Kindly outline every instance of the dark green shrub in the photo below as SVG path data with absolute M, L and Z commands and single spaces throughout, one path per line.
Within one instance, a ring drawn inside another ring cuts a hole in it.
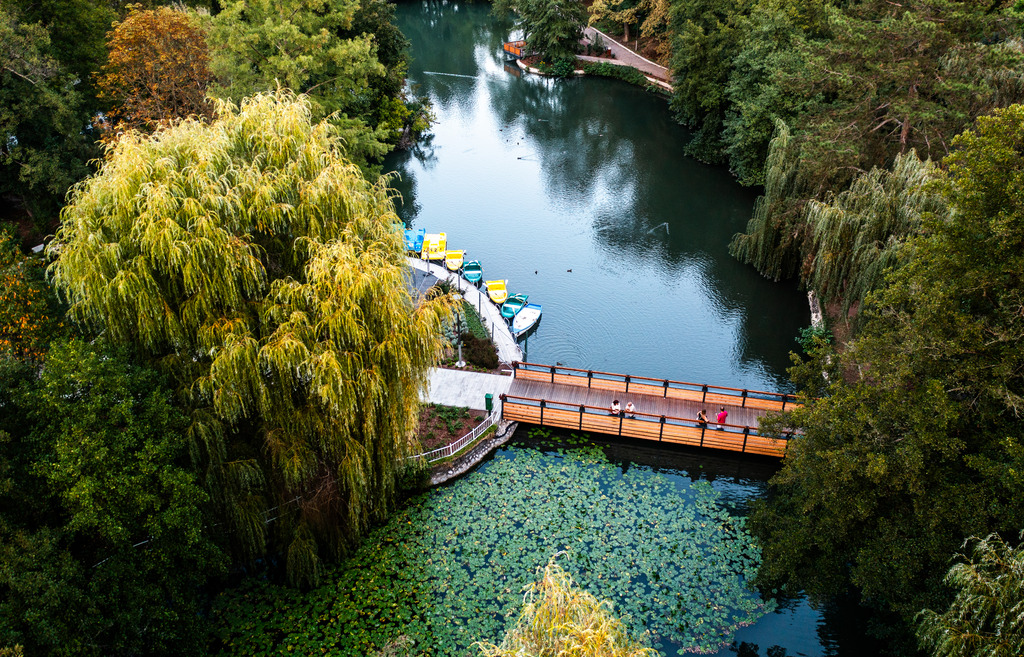
M 461 338 L 463 345 L 463 358 L 469 363 L 477 367 L 489 370 L 497 369 L 499 362 L 496 349 L 489 340 L 482 340 L 467 332 L 462 334 Z
M 575 58 L 561 58 L 549 64 L 543 61 L 538 63 L 537 67 L 542 73 L 559 77 L 569 77 L 575 74 L 576 66 L 576 62 Z
M 582 68 L 587 75 L 603 76 L 622 80 L 634 84 L 645 87 L 652 86 L 648 81 L 641 71 L 636 68 L 603 62 L 598 63 L 594 62 L 584 62 Z

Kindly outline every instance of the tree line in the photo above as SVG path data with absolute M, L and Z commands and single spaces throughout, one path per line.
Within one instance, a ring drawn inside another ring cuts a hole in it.
M 237 103 L 244 97 L 279 86 L 309 96 L 315 120 L 330 116 L 343 138 L 346 156 L 372 175 L 379 173 L 379 158 L 397 145 L 409 146 L 414 134 L 426 128 L 431 114 L 423 99 L 411 97 L 404 88 L 408 43 L 393 22 L 394 7 L 384 0 L 287 0 L 271 3 L 249 3 L 239 0 L 169 6 L 158 3 L 133 4 L 110 0 L 5 0 L 0 6 L 0 31 L 5 65 L 0 72 L 0 128 L 6 138 L 0 150 L 0 197 L 4 201 L 0 218 L 18 223 L 24 236 L 37 241 L 55 228 L 59 211 L 71 186 L 91 173 L 104 148 L 127 129 L 147 131 L 188 116 L 212 118 L 216 99 Z
M 765 187 L 745 233 L 733 238 L 732 254 L 773 279 L 793 279 L 819 294 L 839 341 L 810 333 L 790 373 L 809 403 L 767 426 L 802 430 L 751 522 L 765 549 L 761 585 L 828 596 L 851 592 L 883 622 L 872 625 L 893 654 L 913 654 L 919 647 L 938 655 L 1017 654 L 1024 648 L 1019 573 L 1022 514 L 1022 328 L 1024 211 L 1020 195 L 1024 141 L 1024 3 L 939 0 L 833 2 L 675 0 L 670 25 L 675 90 L 672 103 L 680 119 L 696 130 L 686 150 L 701 159 L 728 165 L 742 183 Z

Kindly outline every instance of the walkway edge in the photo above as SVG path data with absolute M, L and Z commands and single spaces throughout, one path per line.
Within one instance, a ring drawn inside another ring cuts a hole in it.
M 506 443 L 514 432 L 517 426 L 517 422 L 505 420 L 500 420 L 495 433 L 478 443 L 467 453 L 450 462 L 441 464 L 432 468 L 429 487 L 434 487 L 448 482 L 461 476 L 477 465 L 487 457 L 495 450 Z

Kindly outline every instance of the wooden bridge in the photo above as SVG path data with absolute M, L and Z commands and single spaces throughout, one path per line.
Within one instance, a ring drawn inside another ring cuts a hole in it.
M 798 406 L 794 395 L 689 383 L 530 363 L 512 363 L 514 380 L 507 393 L 501 396 L 503 418 L 537 425 L 615 435 L 624 437 L 778 457 L 784 456 L 791 435 L 775 436 L 760 435 L 757 428 L 758 419 L 770 412 L 786 410 Z M 613 399 L 618 399 L 624 410 L 628 401 L 635 405 L 635 414 L 612 415 L 609 408 Z M 714 419 L 722 406 L 728 411 L 728 422 L 719 428 Z M 697 413 L 705 408 L 710 421 L 703 425 L 696 421 Z

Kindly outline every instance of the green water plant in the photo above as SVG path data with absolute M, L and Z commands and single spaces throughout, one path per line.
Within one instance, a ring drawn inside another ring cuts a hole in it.
M 213 604 L 217 649 L 229 655 L 302 654 L 367 655 L 378 651 L 401 635 L 414 640 L 410 654 L 438 657 L 465 655 L 476 641 L 499 642 L 522 605 L 521 593 L 552 553 L 567 551 L 563 561 L 584 589 L 613 603 L 630 635 L 649 633 L 656 649 L 668 641 L 687 651 L 712 652 L 732 640 L 733 633 L 775 608 L 747 587 L 760 564 L 760 550 L 746 530 L 743 519 L 732 516 L 718 504 L 718 494 L 708 482 L 680 483 L 638 466 L 622 471 L 593 446 L 555 453 L 523 448 L 504 450 L 478 470 L 450 485 L 415 497 L 383 527 L 373 532 L 350 560 L 326 573 L 325 584 L 304 594 L 263 581 L 251 580 L 239 589 L 221 594 Z

